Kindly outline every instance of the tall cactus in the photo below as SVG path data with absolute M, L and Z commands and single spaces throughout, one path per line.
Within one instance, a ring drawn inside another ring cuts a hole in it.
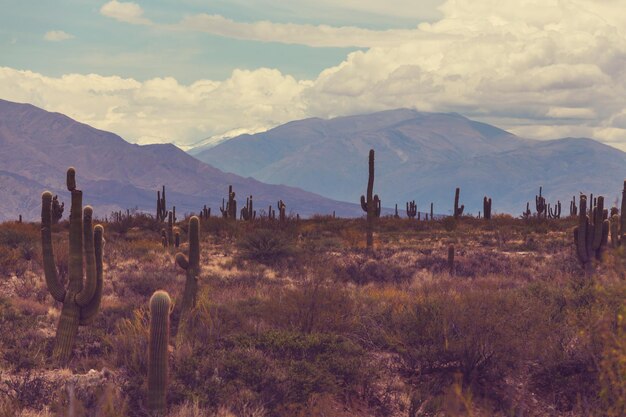
M 594 258 L 600 260 L 602 251 L 606 244 L 608 239 L 609 225 L 608 220 L 605 220 L 606 214 L 604 208 L 604 198 L 601 196 L 597 198 L 596 206 L 587 215 L 587 197 L 583 195 L 580 196 L 579 224 L 574 230 L 574 240 L 576 247 L 576 252 L 586 274 L 591 274 L 593 271 L 592 263 Z
M 283 200 L 279 200 L 277 204 L 277 207 L 279 211 L 279 219 L 282 223 L 283 222 L 286 220 L 286 206 Z
M 527 202 L 526 206 L 526 210 L 523 212 L 521 217 L 524 219 L 529 219 L 532 215 L 532 213 L 529 206 L 529 202 Z
M 570 204 L 570 216 L 572 217 L 577 216 L 578 212 L 578 208 L 576 204 L 576 200 L 574 195 Z
M 373 245 L 373 224 L 375 218 L 380 217 L 381 207 L 381 203 L 378 195 L 373 195 L 374 175 L 374 150 L 370 148 L 369 155 L 369 160 L 368 164 L 369 168 L 367 191 L 367 196 L 361 196 L 361 207 L 367 214 L 366 237 L 366 245 L 368 249 L 372 249 Z
M 620 242 L 626 242 L 626 180 L 624 180 L 622 195 L 621 207 L 620 216 Z
M 228 201 L 225 205 L 225 199 L 222 200 L 222 207 L 220 208 L 223 218 L 227 218 L 232 220 L 236 220 L 237 216 L 237 207 L 235 197 L 235 193 L 232 189 L 232 185 L 229 185 L 228 196 Z
M 193 215 L 189 221 L 189 255 L 188 259 L 183 253 L 176 253 L 176 264 L 186 271 L 186 281 L 183 295 L 183 299 L 181 309 L 181 315 L 195 306 L 197 297 L 198 285 L 198 277 L 200 270 L 199 218 Z
M 620 229 L 620 219 L 619 212 L 617 207 L 612 207 L 610 215 L 610 231 L 611 247 L 615 248 L 620 246 L 621 242 L 619 231 Z
M 417 213 L 417 207 L 414 199 L 413 201 L 409 202 L 406 203 L 406 211 L 407 217 L 412 219 L 416 217 Z
M 536 198 L 536 205 L 537 217 L 539 218 L 543 217 L 546 218 L 547 216 L 547 206 L 545 200 L 545 199 L 542 195 L 542 188 L 540 185 L 540 189 L 539 194 Z
M 150 327 L 148 353 L 148 393 L 147 402 L 148 408 L 158 415 L 164 414 L 167 406 L 166 397 L 168 382 L 168 351 L 170 331 L 170 324 L 171 300 L 168 293 L 164 291 L 156 291 L 152 296 L 150 300 Z
M 431 202 L 430 207 L 430 219 L 431 221 L 434 220 L 434 207 L 433 202 Z
M 52 242 L 51 228 L 52 220 L 52 194 L 47 191 L 42 194 L 42 209 L 41 230 L 44 271 L 47 286 L 50 293 L 55 300 L 63 303 L 61 314 L 59 319 L 53 353 L 53 357 L 63 364 L 69 361 L 79 325 L 85 325 L 90 323 L 99 309 L 102 293 L 103 280 L 102 265 L 103 229 L 101 225 L 92 226 L 93 209 L 89 206 L 82 208 L 82 191 L 76 188 L 75 172 L 74 168 L 69 168 L 67 172 L 67 187 L 71 194 L 70 228 L 69 235 L 68 285 L 66 289 L 59 281 L 57 273 Z M 85 270 L 85 280 L 83 280 L 83 265 Z
M 256 217 L 256 212 L 253 208 L 253 198 L 251 194 L 246 200 L 246 206 L 245 206 L 241 209 L 240 218 L 247 221 L 251 221 L 255 219 Z
M 454 207 L 454 211 L 453 215 L 456 220 L 459 216 L 462 216 L 464 209 L 464 204 L 459 207 L 459 203 L 460 189 L 458 186 L 455 191 Z
M 166 203 L 165 191 L 165 187 L 163 184 L 162 189 L 162 193 L 157 190 L 156 217 L 157 221 L 164 222 L 166 218 L 167 214 Z
M 51 211 L 51 223 L 53 224 L 57 224 L 61 219 L 63 214 L 64 208 L 64 203 L 63 201 L 60 205 L 59 203 L 58 196 L 56 195 L 52 198 Z
M 173 226 L 174 221 L 173 220 L 173 212 L 169 211 L 168 215 L 167 234 L 167 242 L 169 247 L 173 246 L 174 245 Z
M 483 203 L 483 211 L 484 219 L 486 220 L 490 220 L 491 218 L 492 199 L 491 198 L 487 198 L 487 196 L 484 196 Z

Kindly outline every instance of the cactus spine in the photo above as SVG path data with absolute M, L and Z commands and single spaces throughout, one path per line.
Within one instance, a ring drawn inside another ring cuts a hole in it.
M 53 353 L 53 357 L 61 363 L 65 363 L 69 360 L 79 325 L 85 325 L 90 323 L 99 309 L 102 292 L 102 260 L 103 228 L 99 225 L 92 227 L 93 210 L 90 206 L 82 207 L 82 191 L 76 188 L 75 172 L 74 168 L 69 168 L 67 172 L 67 187 L 71 194 L 70 228 L 69 237 L 68 284 L 67 289 L 59 282 L 54 257 L 51 232 L 52 216 L 52 193 L 45 191 L 42 196 L 42 224 L 41 229 L 44 272 L 47 286 L 50 293 L 55 300 L 64 303 L 59 320 Z M 83 280 L 83 250 L 84 254 L 85 280 Z
M 186 280 L 181 309 L 181 315 L 195 306 L 197 297 L 198 283 L 198 277 L 200 270 L 199 262 L 200 258 L 199 233 L 199 220 L 197 216 L 192 216 L 189 221 L 189 257 L 187 258 L 184 254 L 180 252 L 176 254 L 176 264 L 186 271 Z
M 608 239 L 609 226 L 608 222 L 605 218 L 607 214 L 604 209 L 604 198 L 601 196 L 597 198 L 597 206 L 587 214 L 587 197 L 581 194 L 580 199 L 579 224 L 574 230 L 574 240 L 578 257 L 585 270 L 585 273 L 590 274 L 593 272 L 592 267 L 592 262 L 594 257 L 599 260 L 601 257 L 602 250 Z
M 149 409 L 154 411 L 158 414 L 163 414 L 166 409 L 166 396 L 168 381 L 168 351 L 170 331 L 170 322 L 171 300 L 167 292 L 163 291 L 156 291 L 152 296 L 150 300 L 150 327 L 148 353 L 148 393 L 147 404 Z
M 458 186 L 455 191 L 454 208 L 454 218 L 456 219 L 460 216 L 462 216 L 464 209 L 464 205 L 459 206 L 459 201 L 460 189 Z
M 367 214 L 366 237 L 366 245 L 368 249 L 372 249 L 373 245 L 373 227 L 374 219 L 380 216 L 381 208 L 381 203 L 378 195 L 373 195 L 374 175 L 374 150 L 370 148 L 369 155 L 369 160 L 368 164 L 369 168 L 367 191 L 367 196 L 361 196 L 361 207 Z
M 409 202 L 406 203 L 406 211 L 407 217 L 412 219 L 416 217 L 417 213 L 417 207 L 414 199 L 413 201 Z
M 283 222 L 286 220 L 286 206 L 283 200 L 279 200 L 277 204 L 277 207 L 279 211 L 279 219 L 282 223 Z

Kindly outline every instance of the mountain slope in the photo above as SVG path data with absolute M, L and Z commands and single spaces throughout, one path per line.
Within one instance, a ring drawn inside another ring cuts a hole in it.
M 442 214 L 450 213 L 455 186 L 461 186 L 461 199 L 470 212 L 482 211 L 482 197 L 486 194 L 493 198 L 495 212 L 521 213 L 527 201 L 532 201 L 542 184 L 550 203 L 559 199 L 564 203 L 580 191 L 604 194 L 611 202 L 621 188 L 621 182 L 626 175 L 626 153 L 589 139 L 568 138 L 551 141 L 539 141 L 522 138 L 492 126 L 470 120 L 457 114 L 426 113 L 402 109 L 365 115 L 338 118 L 330 120 L 308 119 L 288 123 L 263 133 L 239 136 L 196 154 L 198 158 L 226 171 L 252 177 L 265 182 L 295 186 L 338 200 L 355 201 L 364 193 L 367 179 L 367 153 L 370 148 L 376 149 L 376 173 L 375 188 L 385 206 L 392 207 L 396 203 L 403 208 L 406 201 L 416 199 L 420 210 L 424 211 L 431 201 L 435 203 L 435 211 Z
M 21 104 L 0 100 L 0 213 L 0 220 L 15 219 L 20 213 L 29 220 L 39 216 L 41 192 L 47 189 L 60 195 L 61 200 L 68 201 L 70 196 L 65 187 L 65 171 L 69 165 L 77 169 L 79 187 L 84 190 L 84 204 L 93 204 L 98 216 L 103 216 L 114 210 L 136 207 L 152 212 L 155 205 L 156 190 L 165 184 L 168 194 L 168 205 L 175 204 L 179 213 L 196 212 L 206 203 L 216 213 L 229 184 L 233 184 L 240 206 L 246 195 L 254 195 L 257 211 L 283 198 L 289 210 L 306 216 L 315 213 L 330 213 L 334 210 L 340 215 L 359 215 L 359 206 L 333 201 L 296 188 L 264 184 L 253 179 L 225 173 L 190 156 L 173 145 L 132 145 L 115 134 L 95 129 L 57 113 L 51 113 L 27 104 Z

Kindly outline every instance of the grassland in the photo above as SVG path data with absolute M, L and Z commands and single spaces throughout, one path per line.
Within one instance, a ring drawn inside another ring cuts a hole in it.
M 138 214 L 129 219 L 105 224 L 104 289 L 101 310 L 92 326 L 80 327 L 71 362 L 62 369 L 50 360 L 60 305 L 49 296 L 43 277 L 39 224 L 0 223 L 0 416 L 146 416 L 148 301 L 154 290 L 167 290 L 174 301 L 170 352 L 169 417 L 222 416 L 268 417 L 273 416 L 626 416 L 626 248 L 606 250 L 593 276 L 585 276 L 575 256 L 572 235 L 575 219 L 516 219 L 500 215 L 489 221 L 467 217 L 426 222 L 387 218 L 377 221 L 373 254 L 365 250 L 365 220 L 321 217 L 306 220 L 234 222 L 215 217 L 201 222 L 200 298 L 186 321 L 180 321 L 176 302 L 182 295 L 185 274 L 174 263 L 176 249 L 161 247 L 161 224 Z M 53 232 L 59 275 L 67 278 L 68 224 L 62 221 Z M 455 262 L 451 272 L 447 259 L 449 245 L 455 245 Z M 185 252 L 187 223 L 181 221 L 181 249 Z

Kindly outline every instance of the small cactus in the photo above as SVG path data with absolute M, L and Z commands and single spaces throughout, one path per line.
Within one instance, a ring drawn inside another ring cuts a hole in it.
M 232 220 L 236 220 L 237 214 L 237 206 L 235 198 L 235 193 L 232 189 L 232 185 L 229 185 L 228 197 L 228 201 L 225 206 L 225 199 L 222 200 L 222 206 L 220 209 L 223 218 L 231 219 Z
M 150 327 L 148 351 L 148 389 L 147 404 L 149 409 L 160 415 L 164 414 L 167 406 L 166 397 L 168 382 L 168 351 L 170 331 L 170 324 L 171 300 L 168 293 L 164 291 L 156 291 L 152 296 L 150 300 Z
M 458 217 L 463 215 L 464 208 L 464 204 L 459 207 L 459 203 L 460 189 L 458 186 L 455 191 L 454 208 L 454 210 L 453 215 L 456 220 Z
M 576 200 L 574 195 L 570 204 L 570 216 L 572 217 L 577 216 L 578 212 L 578 208 L 576 204 Z
M 198 285 L 198 277 L 200 269 L 199 220 L 197 216 L 192 216 L 189 221 L 189 255 L 188 259 L 183 253 L 177 253 L 175 258 L 177 265 L 186 271 L 186 280 L 181 309 L 181 315 L 195 306 L 197 297 Z
M 62 364 L 66 363 L 70 357 L 79 325 L 90 324 L 99 308 L 102 294 L 103 279 L 102 265 L 103 229 L 101 225 L 92 226 L 93 209 L 89 206 L 82 208 L 82 191 L 76 189 L 75 168 L 69 168 L 67 172 L 67 187 L 71 194 L 68 276 L 68 284 L 66 289 L 58 279 L 52 242 L 51 228 L 52 220 L 52 194 L 47 191 L 42 194 L 42 212 L 41 227 L 42 247 L 45 279 L 49 292 L 55 300 L 63 303 L 53 350 L 53 357 Z M 85 279 L 83 279 L 83 266 L 85 271 Z
M 256 212 L 253 208 L 253 198 L 251 194 L 246 200 L 246 206 L 242 208 L 240 214 L 240 218 L 247 221 L 251 221 L 255 219 L 256 217 Z
M 430 220 L 432 221 L 434 219 L 433 210 L 433 202 L 431 202 L 430 207 Z
M 171 210 L 168 214 L 167 234 L 167 238 L 168 246 L 171 246 L 170 247 L 174 245 L 173 226 L 173 213 Z
M 59 204 L 58 197 L 56 194 L 52 199 L 51 206 L 51 223 L 53 224 L 57 224 L 61 219 L 63 214 L 64 208 L 64 202 L 63 202 Z
M 532 213 L 529 206 L 529 202 L 528 201 L 526 205 L 526 209 L 522 214 L 522 218 L 525 219 L 529 219 L 532 215 Z
M 561 213 L 561 202 L 558 200 L 556 204 L 555 204 L 553 208 L 548 204 L 548 214 L 549 218 L 554 219 L 560 219 Z

